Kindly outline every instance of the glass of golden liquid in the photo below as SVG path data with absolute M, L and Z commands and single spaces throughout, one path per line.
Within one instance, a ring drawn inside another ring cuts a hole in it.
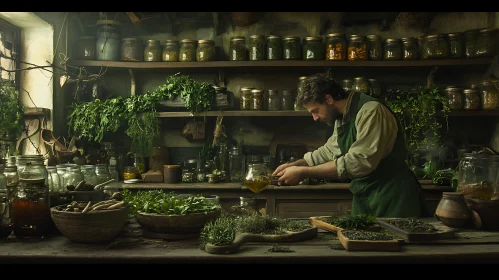
M 244 185 L 254 193 L 259 193 L 269 186 L 272 179 L 272 175 L 270 169 L 266 165 L 262 163 L 262 164 L 250 164 L 244 181 Z

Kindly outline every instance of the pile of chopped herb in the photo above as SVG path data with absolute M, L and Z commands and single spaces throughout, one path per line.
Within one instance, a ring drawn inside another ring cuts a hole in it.
M 418 220 L 414 218 L 398 218 L 396 219 L 387 219 L 386 222 L 396 227 L 408 232 L 418 233 L 422 233 L 427 232 L 425 233 L 437 232 L 438 230 L 432 225 L 428 223 Z
M 359 230 L 343 230 L 342 233 L 345 237 L 351 240 L 368 240 L 372 241 L 379 240 L 393 240 L 394 238 L 393 236 L 388 234 L 385 232 L 375 232 Z
M 360 229 L 364 229 L 371 226 L 378 224 L 378 222 L 375 216 L 367 214 L 359 214 L 357 215 L 347 215 L 336 217 L 326 217 L 320 218 L 320 220 L 343 229 L 347 230 Z

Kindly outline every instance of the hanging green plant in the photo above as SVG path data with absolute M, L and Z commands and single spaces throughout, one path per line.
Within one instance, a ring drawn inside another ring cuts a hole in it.
M 13 82 L 9 81 L 0 81 L 0 148 L 5 150 L 8 148 L 13 148 L 13 145 L 25 128 L 24 121 L 24 106 L 20 103 L 19 92 Z

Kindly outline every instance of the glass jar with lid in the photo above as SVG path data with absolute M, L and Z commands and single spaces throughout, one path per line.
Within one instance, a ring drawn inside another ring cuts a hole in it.
M 382 40 L 380 35 L 371 34 L 373 35 L 367 35 L 367 44 L 368 54 L 369 60 L 376 61 L 382 60 L 383 58 L 383 45 Z
M 229 155 L 229 168 L 230 180 L 233 182 L 239 182 L 243 180 L 245 175 L 246 156 L 243 154 L 237 146 L 233 146 Z
M 259 89 L 252 89 L 251 92 L 252 96 L 250 108 L 252 110 L 263 110 L 263 103 L 264 105 L 263 98 L 263 90 Z
M 355 35 L 351 35 L 349 36 L 347 53 L 348 60 L 352 61 L 361 60 L 368 60 L 368 54 L 367 47 L 366 36 Z
M 249 165 L 247 173 L 244 180 L 244 185 L 254 193 L 259 193 L 265 189 L 270 183 L 272 179 L 272 173 L 264 163 L 255 163 Z
M 463 34 L 460 32 L 453 32 L 455 33 L 450 33 L 448 34 L 450 50 L 450 57 L 453 58 L 463 58 L 465 54 L 464 39 Z
M 175 62 L 179 61 L 179 42 L 176 40 L 166 40 L 165 45 L 162 50 L 162 61 L 166 61 Z
M 450 49 L 449 40 L 447 34 L 438 34 L 436 35 L 430 35 L 426 36 L 425 43 L 425 47 L 424 52 L 426 52 L 426 59 L 435 59 L 450 58 Z
M 300 37 L 294 36 L 287 36 L 283 38 L 283 59 L 286 60 L 300 60 L 302 55 L 301 50 L 301 44 Z
M 108 169 L 108 165 L 106 164 L 96 164 L 95 167 L 95 172 L 97 179 L 98 184 L 100 184 L 109 181 L 111 178 L 111 176 Z
M 464 153 L 462 158 L 460 160 L 458 168 L 458 187 L 457 191 L 461 193 L 466 197 L 483 199 L 489 201 L 494 193 L 496 184 L 499 183 L 498 179 L 499 163 L 499 156 L 485 153 Z
M 418 42 L 417 42 L 416 38 L 412 37 L 406 37 L 401 39 L 402 43 L 402 47 L 403 53 L 402 58 L 403 56 L 403 60 L 417 60 L 420 58 L 420 54 Z
M 293 93 L 289 90 L 282 90 L 282 95 L 281 104 L 282 110 L 294 110 L 294 102 L 295 102 Z
M 464 100 L 463 91 L 461 88 L 450 86 L 445 89 L 446 96 L 448 105 L 451 110 L 459 110 L 463 109 L 464 105 Z
M 267 102 L 266 108 L 267 106 L 267 110 L 272 111 L 279 111 L 280 109 L 280 100 L 277 89 L 275 90 L 271 89 L 267 91 L 268 95 Z
M 123 38 L 121 44 L 121 61 L 133 61 L 138 62 L 143 61 L 144 55 L 144 46 L 142 41 L 138 38 L 131 37 L 129 38 Z
M 477 58 L 478 57 L 491 57 L 495 56 L 496 52 L 497 29 L 493 28 L 488 28 L 486 29 L 482 29 L 478 32 L 478 36 L 476 38 L 475 50 Z
M 42 155 L 20 155 L 16 157 L 16 162 L 20 179 L 38 179 L 43 178 L 48 188 L 48 172 L 44 164 Z
M 324 60 L 325 58 L 325 50 L 322 37 L 314 36 L 310 36 L 312 37 L 305 37 L 303 42 L 302 53 L 302 59 L 305 60 Z
M 65 189 L 70 191 L 74 191 L 79 182 L 83 181 L 83 177 L 79 167 L 76 167 L 70 166 L 66 168 L 66 171 L 63 176 L 63 185 Z
M 213 40 L 198 40 L 198 43 L 196 51 L 196 59 L 198 62 L 213 61 L 215 60 L 215 44 Z
M 490 80 L 486 80 L 481 82 L 480 86 L 481 98 L 482 109 L 485 110 L 495 110 L 499 109 L 499 93 L 494 83 Z
M 382 95 L 380 82 L 376 79 L 371 79 L 368 79 L 369 91 L 369 95 L 377 98 L 382 96 L 380 95 Z
M 354 80 L 352 89 L 356 92 L 364 93 L 365 94 L 369 94 L 369 85 L 368 81 L 366 77 L 356 77 Z
M 479 30 L 475 29 L 464 32 L 464 34 L 465 54 L 466 58 L 472 58 L 477 56 L 476 49 L 477 38 L 479 34 Z
M 350 79 L 345 79 L 343 80 L 342 81 L 342 86 L 345 91 L 348 91 L 353 89 L 353 83 L 354 81 Z
M 241 93 L 240 100 L 240 109 L 243 110 L 250 110 L 252 105 L 252 94 L 251 92 L 253 89 L 254 88 L 244 87 L 240 89 Z
M 249 37 L 248 48 L 249 56 L 249 60 L 254 61 L 265 60 L 266 39 L 265 36 L 261 35 L 252 35 Z
M 98 184 L 98 179 L 96 173 L 96 167 L 93 165 L 83 165 L 82 168 L 83 177 L 86 182 L 87 183 L 94 186 Z
M 389 60 L 387 61 L 398 60 L 402 60 L 402 47 L 401 40 L 399 39 L 386 39 L 384 46 L 383 56 L 383 60 Z
M 347 42 L 344 33 L 331 33 L 326 36 L 326 60 L 346 60 L 347 46 Z
M 470 88 L 469 89 L 465 89 L 463 90 L 464 96 L 464 104 L 463 108 L 466 110 L 479 110 L 481 106 L 480 99 L 479 90 Z
M 180 41 L 179 50 L 179 61 L 182 62 L 192 62 L 196 61 L 197 40 L 186 39 L 184 39 Z
M 230 39 L 229 48 L 229 60 L 232 61 L 244 61 L 248 60 L 248 51 L 246 47 L 245 38 L 246 37 L 240 36 L 235 36 Z
M 195 176 L 193 171 L 188 169 L 183 169 L 181 175 L 181 181 L 184 183 L 193 183 L 195 180 Z
M 271 35 L 267 37 L 267 46 L 266 44 L 267 53 L 266 51 L 267 57 L 266 55 L 267 60 L 282 60 L 282 53 L 283 55 L 282 46 L 282 41 L 280 36 L 275 35 Z

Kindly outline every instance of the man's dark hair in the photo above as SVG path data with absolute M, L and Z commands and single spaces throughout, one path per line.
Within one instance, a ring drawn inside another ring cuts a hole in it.
M 298 94 L 297 99 L 297 105 L 304 105 L 310 101 L 320 103 L 324 103 L 326 94 L 330 94 L 333 100 L 339 100 L 344 99 L 348 97 L 349 93 L 344 90 L 335 80 L 326 73 L 318 73 L 305 78 L 301 83 L 300 90 L 302 94 Z

